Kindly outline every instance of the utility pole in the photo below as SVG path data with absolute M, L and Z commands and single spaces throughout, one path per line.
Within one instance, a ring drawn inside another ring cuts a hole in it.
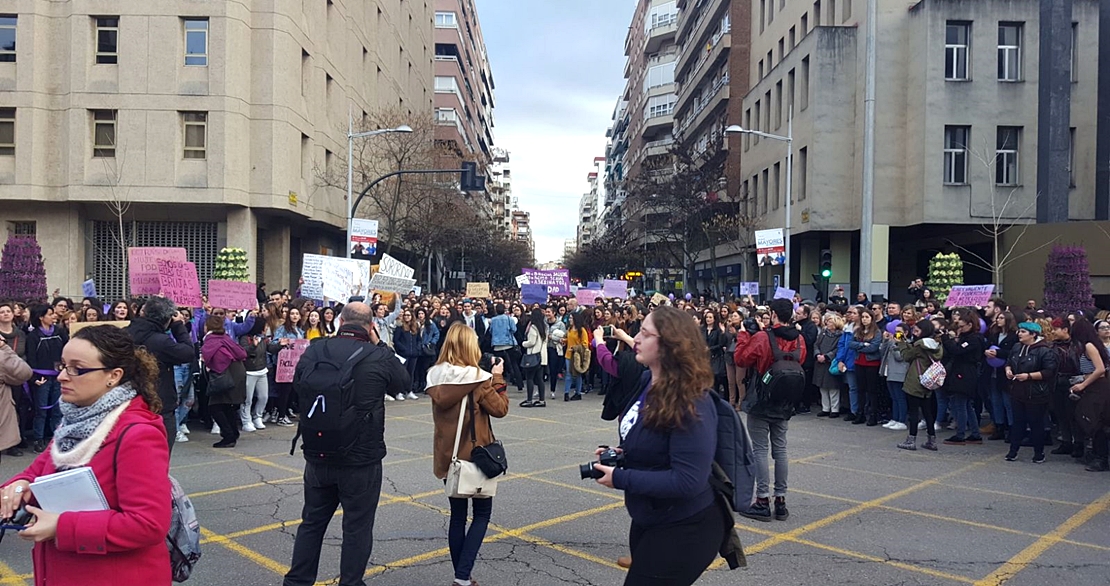
M 867 11 L 866 52 L 865 121 L 861 215 L 859 272 L 859 291 L 865 293 L 870 300 L 872 283 L 872 260 L 873 252 L 872 241 L 873 221 L 876 126 L 875 117 L 877 58 L 877 38 L 878 0 L 868 0 Z
M 1110 220 L 1110 0 L 1099 0 L 1099 23 L 1097 101 L 1096 131 L 1097 135 L 1096 156 L 1095 220 Z

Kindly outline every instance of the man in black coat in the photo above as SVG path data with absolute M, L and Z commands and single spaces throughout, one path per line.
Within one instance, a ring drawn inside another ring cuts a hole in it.
M 191 363 L 197 356 L 193 345 L 190 332 L 173 302 L 165 297 L 156 296 L 148 300 L 143 306 L 138 317 L 132 320 L 126 329 L 130 334 L 137 345 L 142 346 L 158 360 L 159 374 L 157 391 L 162 403 L 161 414 L 166 430 L 169 447 L 172 453 L 177 427 L 175 411 L 178 405 L 178 394 L 174 374 L 174 366 Z
M 343 324 L 335 337 L 312 344 L 298 363 L 293 383 L 295 391 L 304 383 L 310 368 L 326 349 L 333 356 L 351 357 L 358 361 L 351 370 L 353 408 L 360 417 L 364 417 L 365 425 L 350 449 L 340 454 L 332 454 L 327 463 L 305 451 L 306 465 L 302 522 L 298 528 L 290 568 L 283 581 L 283 586 L 310 586 L 316 582 L 323 540 L 329 524 L 340 504 L 343 508 L 343 532 L 340 563 L 340 584 L 361 584 L 373 547 L 373 528 L 382 482 L 382 461 L 386 455 L 384 398 L 406 392 L 411 388 L 411 380 L 407 370 L 379 337 L 372 320 L 370 307 L 361 301 L 345 304 L 340 317 Z

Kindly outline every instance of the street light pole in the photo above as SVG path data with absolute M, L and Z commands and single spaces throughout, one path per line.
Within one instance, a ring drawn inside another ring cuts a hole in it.
M 347 138 L 348 143 L 347 193 L 346 228 L 346 240 L 345 245 L 347 258 L 352 258 L 352 253 L 350 240 L 353 232 L 353 225 L 355 208 L 353 198 L 353 143 L 354 139 L 374 136 L 389 133 L 412 133 L 412 128 L 407 125 L 403 125 L 393 128 L 354 133 L 352 113 L 349 105 L 348 128 Z

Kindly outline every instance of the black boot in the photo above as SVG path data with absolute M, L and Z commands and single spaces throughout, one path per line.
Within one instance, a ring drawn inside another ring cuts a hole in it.
M 1106 457 L 1101 459 L 1096 459 L 1089 465 L 1086 468 L 1087 471 L 1096 472 L 1103 472 L 1110 471 L 1110 463 Z
M 1074 448 L 1072 443 L 1068 442 L 1061 442 L 1059 446 L 1054 449 L 1050 451 L 1050 454 L 1057 455 L 1068 455 L 1072 454 Z

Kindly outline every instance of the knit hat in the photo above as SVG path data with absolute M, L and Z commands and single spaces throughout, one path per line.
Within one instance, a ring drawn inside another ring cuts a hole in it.
M 1017 325 L 1017 329 L 1021 330 L 1025 330 L 1031 333 L 1040 334 L 1042 333 L 1042 329 L 1040 325 L 1036 323 L 1032 322 L 1023 322 Z

